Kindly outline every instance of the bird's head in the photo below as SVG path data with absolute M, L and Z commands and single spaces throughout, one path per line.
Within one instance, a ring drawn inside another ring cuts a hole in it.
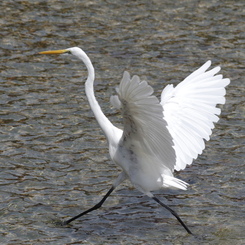
M 91 79 L 94 79 L 94 69 L 92 64 L 88 56 L 87 55 L 81 48 L 77 47 L 74 47 L 65 49 L 57 50 L 52 50 L 39 52 L 39 54 L 62 54 L 69 53 L 75 56 L 79 59 L 83 61 L 87 68 Z

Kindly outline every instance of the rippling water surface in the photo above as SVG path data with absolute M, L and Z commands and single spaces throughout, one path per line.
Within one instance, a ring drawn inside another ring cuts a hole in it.
M 1 34 L 0 51 L 1 55 L 0 112 L 0 184 L 0 236 L 1 244 L 202 244 L 245 244 L 244 226 L 245 188 L 244 170 L 245 166 L 245 136 L 244 117 L 245 113 L 244 56 L 245 43 L 244 34 L 244 1 L 222 1 L 214 0 L 208 1 L 186 0 L 177 2 L 165 0 L 145 1 L 114 1 L 29 0 L 21 1 L 1 0 Z M 96 95 L 104 112 L 116 125 L 120 125 L 120 116 L 109 104 L 109 98 L 120 81 L 124 70 L 148 80 L 158 96 L 163 87 L 170 82 L 176 84 L 207 60 L 212 59 L 214 65 L 221 65 L 223 74 L 232 81 L 227 91 L 227 102 L 223 109 L 221 118 L 203 155 L 198 158 L 192 166 L 175 175 L 191 184 L 187 191 L 175 190 L 163 190 L 156 193 L 160 199 L 177 211 L 197 237 L 190 237 L 172 215 L 126 183 L 120 186 L 111 196 L 101 209 L 81 218 L 67 227 L 58 226 L 56 221 L 64 220 L 92 206 L 104 195 L 120 171 L 109 159 L 106 140 L 92 114 L 84 93 L 83 82 L 86 78 L 87 73 L 83 64 L 71 56 L 46 56 L 36 55 L 40 51 L 51 49 L 61 49 L 73 46 L 82 47 L 89 55 L 96 69 Z

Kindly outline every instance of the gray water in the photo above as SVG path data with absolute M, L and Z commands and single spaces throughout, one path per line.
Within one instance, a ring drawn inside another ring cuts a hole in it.
M 138 1 L 106 0 L 108 1 L 34 0 L 17 1 L 1 0 L 1 34 L 0 51 L 1 55 L 0 116 L 0 184 L 0 244 L 154 244 L 209 244 L 236 245 L 245 244 L 245 180 L 244 176 L 245 162 L 245 131 L 244 122 L 245 108 L 244 61 L 245 34 L 244 1 L 224 1 L 212 0 L 208 1 L 186 0 L 177 2 L 168 0 Z M 221 64 L 223 76 L 231 78 L 231 84 L 227 87 L 226 105 L 222 107 L 222 115 L 204 152 L 191 166 L 174 175 L 191 184 L 187 191 L 177 190 L 161 190 L 154 194 L 178 213 L 196 236 L 190 236 L 170 213 L 136 190 L 127 182 L 118 187 L 101 209 L 81 218 L 68 226 L 62 227 L 56 223 L 71 217 L 89 208 L 103 197 L 120 171 L 109 159 L 106 140 L 91 112 L 85 95 L 83 83 L 87 74 L 83 64 L 71 56 L 46 56 L 36 55 L 40 51 L 51 49 L 60 49 L 79 46 L 87 52 L 95 66 L 96 74 L 96 96 L 104 112 L 114 124 L 120 125 L 120 114 L 109 105 L 109 98 L 120 81 L 124 70 L 148 80 L 158 96 L 165 85 L 169 83 L 176 84 L 210 58 L 213 62 L 213 66 Z

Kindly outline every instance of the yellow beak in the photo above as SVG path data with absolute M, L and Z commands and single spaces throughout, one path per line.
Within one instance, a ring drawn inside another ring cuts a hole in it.
M 64 50 L 56 50 L 44 51 L 38 53 L 40 54 L 62 54 L 70 51 L 66 49 L 62 49 Z

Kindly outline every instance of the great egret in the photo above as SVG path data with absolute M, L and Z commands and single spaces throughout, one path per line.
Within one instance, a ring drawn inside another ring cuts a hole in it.
M 150 192 L 165 187 L 173 187 L 186 190 L 188 185 L 187 183 L 173 176 L 173 170 L 182 170 L 201 154 L 205 147 L 204 143 L 204 139 L 208 141 L 214 127 L 214 123 L 219 120 L 218 115 L 222 112 L 216 105 L 225 103 L 225 88 L 230 82 L 229 78 L 223 79 L 222 75 L 214 75 L 220 71 L 220 67 L 216 67 L 209 71 L 206 70 L 211 66 L 211 61 L 208 61 L 190 75 L 174 88 L 173 85 L 167 85 L 162 92 L 160 101 L 154 96 L 152 87 L 145 81 L 141 81 L 137 75 L 130 78 L 129 73 L 125 71 L 117 91 L 117 95 L 111 97 L 111 103 L 122 111 L 123 123 L 123 130 L 114 126 L 103 113 L 95 97 L 93 87 L 95 76 L 94 68 L 89 58 L 83 50 L 77 47 L 67 49 L 41 52 L 39 54 L 56 54 L 71 53 L 79 59 L 83 61 L 88 71 L 88 75 L 85 85 L 85 91 L 91 108 L 108 141 L 110 156 L 113 162 L 121 167 L 122 171 L 114 182 L 110 189 L 99 203 L 86 211 L 64 222 L 64 224 L 68 224 L 74 220 L 88 213 L 101 207 L 104 202 L 116 187 L 126 179 L 130 180 L 134 187 L 157 202 L 171 212 L 186 230 L 188 233 L 192 234 L 188 227 L 183 222 L 176 212 L 163 203 Z

